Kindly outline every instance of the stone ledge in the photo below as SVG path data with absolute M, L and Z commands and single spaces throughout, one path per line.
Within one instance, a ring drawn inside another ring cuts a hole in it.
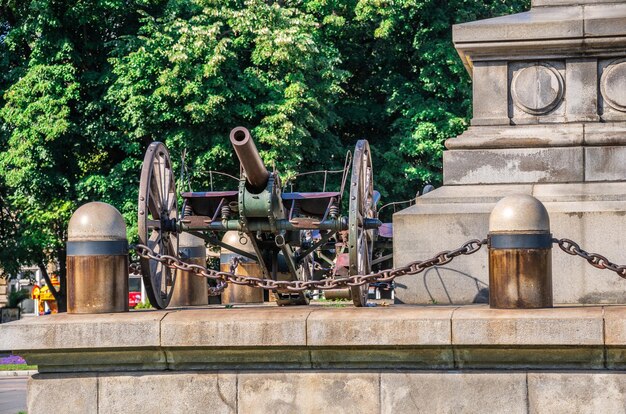
M 497 346 L 509 345 L 540 346 L 582 346 L 604 345 L 603 318 L 603 309 L 599 307 L 575 307 L 548 309 L 536 309 L 499 311 L 481 307 L 458 308 L 454 314 L 452 321 L 452 343 L 456 345 Z M 622 317 L 626 315 L 626 307 L 620 307 Z
M 592 37 L 621 36 L 626 35 L 626 29 L 623 24 L 626 14 L 626 5 L 622 2 L 607 4 L 564 6 L 560 6 L 544 8 L 534 8 L 527 12 L 453 25 L 453 40 L 456 45 L 464 43 L 506 41 L 525 41 L 532 40 L 543 41 L 547 39 L 584 39 Z
M 0 325 L 0 349 L 7 350 L 44 350 L 67 349 L 114 348 L 155 347 L 160 345 L 160 337 L 161 321 L 168 311 L 162 312 L 140 312 L 90 315 L 80 314 L 62 314 L 23 319 L 14 323 L 8 323 Z
M 624 369 L 626 361 L 626 306 L 586 307 L 562 307 L 534 310 L 495 310 L 483 305 L 455 307 L 449 306 L 397 306 L 375 308 L 326 308 L 315 306 L 294 308 L 258 307 L 228 309 L 212 307 L 173 311 L 154 311 L 99 315 L 55 315 L 0 325 L 0 349 L 15 351 L 25 356 L 28 362 L 38 364 L 41 372 L 80 372 L 130 370 L 283 369 L 387 368 L 436 369 L 473 368 L 553 368 Z

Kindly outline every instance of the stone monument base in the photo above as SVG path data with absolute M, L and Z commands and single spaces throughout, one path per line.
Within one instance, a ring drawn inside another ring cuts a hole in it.
M 626 398 L 626 306 L 556 308 L 528 310 L 494 310 L 483 306 L 393 306 L 372 308 L 301 307 L 279 308 L 271 306 L 227 309 L 218 307 L 92 315 L 53 315 L 0 325 L 0 348 L 22 354 L 30 364 L 38 364 L 40 372 L 30 380 L 28 392 L 28 414 L 51 413 L 247 413 L 415 413 L 419 412 L 512 413 L 561 413 L 584 412 L 623 413 Z
M 394 215 L 394 266 L 401 266 L 413 261 L 429 258 L 440 251 L 457 248 L 469 239 L 486 237 L 490 212 L 498 200 L 510 194 L 530 194 L 544 203 L 550 215 L 552 235 L 557 238 L 567 238 L 581 244 L 582 249 L 600 254 L 617 263 L 626 264 L 626 182 L 600 182 L 591 183 L 535 184 L 447 185 L 418 198 L 415 205 Z M 486 302 L 488 298 L 488 271 L 487 248 L 471 256 L 462 256 L 445 266 L 431 269 L 419 275 L 400 278 L 396 282 L 396 301 L 408 304 L 464 304 Z M 610 271 L 593 268 L 582 259 L 564 253 L 556 245 L 552 253 L 554 302 L 564 304 L 585 304 L 626 303 L 625 280 Z

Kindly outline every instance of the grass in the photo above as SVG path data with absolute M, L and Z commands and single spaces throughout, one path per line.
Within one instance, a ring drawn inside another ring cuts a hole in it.
M 352 304 L 352 301 L 347 299 L 332 299 L 320 298 L 316 300 L 315 301 L 315 302 L 323 306 L 330 307 L 335 307 L 342 308 Z
M 11 371 L 30 370 L 37 370 L 37 366 L 35 365 L 19 364 L 1 364 L 0 367 L 0 371 Z

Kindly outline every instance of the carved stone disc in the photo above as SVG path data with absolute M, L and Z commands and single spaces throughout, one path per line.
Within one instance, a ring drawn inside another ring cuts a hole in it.
M 525 112 L 535 115 L 539 115 L 546 114 L 557 106 L 561 101 L 563 97 L 563 80 L 561 74 L 554 68 L 546 64 L 538 64 L 521 69 L 517 72 L 513 79 L 511 87 L 511 92 L 513 101 L 516 106 Z
M 600 81 L 602 97 L 610 106 L 619 111 L 626 112 L 626 59 L 620 59 L 610 64 L 603 73 Z

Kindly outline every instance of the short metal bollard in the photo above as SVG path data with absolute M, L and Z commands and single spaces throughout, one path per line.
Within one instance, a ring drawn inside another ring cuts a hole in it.
M 67 287 L 68 313 L 104 313 L 128 311 L 128 244 L 126 236 L 126 226 L 123 218 L 117 209 L 108 204 L 100 202 L 92 202 L 84 205 L 76 210 L 70 220 L 68 228 L 67 257 Z
M 234 273 L 245 276 L 262 277 L 262 270 L 258 262 L 252 260 L 247 258 L 243 258 L 238 254 L 222 247 L 220 255 L 220 270 L 224 272 L 229 272 L 233 271 L 231 267 L 235 258 L 239 258 L 239 263 L 234 269 Z M 230 283 L 224 290 L 221 296 L 223 304 L 232 304 L 259 303 L 263 303 L 264 299 L 263 289 L 248 286 L 240 285 Z M 236 231 L 228 231 L 224 236 L 222 241 L 229 245 L 251 254 L 255 254 L 252 244 L 247 238 L 247 236 Z
M 491 308 L 504 309 L 520 309 L 553 307 L 551 257 L 552 239 L 548 214 L 543 204 L 534 197 L 527 195 L 513 195 L 504 198 L 497 203 L 489 218 L 489 302 Z
M 169 306 L 195 306 L 208 304 L 208 284 L 206 278 L 187 271 L 177 270 L 176 281 Z M 189 233 L 182 232 L 179 237 L 179 251 L 182 260 L 187 263 L 206 266 L 206 248 L 204 240 Z

